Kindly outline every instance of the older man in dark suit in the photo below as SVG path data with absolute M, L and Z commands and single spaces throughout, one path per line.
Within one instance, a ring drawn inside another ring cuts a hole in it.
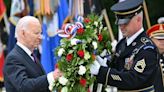
M 51 72 L 46 75 L 40 63 L 35 57 L 32 53 L 33 53 L 34 49 L 37 48 L 41 41 L 41 25 L 38 19 L 34 17 L 30 16 L 26 16 L 22 18 L 21 18 L 16 26 L 16 30 L 15 35 L 17 39 L 17 42 L 14 48 L 8 55 L 5 62 L 4 69 L 4 79 L 6 90 L 8 92 L 49 92 L 52 87 L 53 83 L 56 79 L 62 75 L 62 74 L 57 68 L 56 70 Z

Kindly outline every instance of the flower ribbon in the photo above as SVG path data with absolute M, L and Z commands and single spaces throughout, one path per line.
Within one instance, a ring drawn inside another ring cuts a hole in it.
M 79 28 L 83 28 L 84 27 L 82 23 L 80 22 L 76 22 L 75 25 L 73 24 L 68 23 L 68 24 L 63 25 L 62 30 L 58 30 L 58 36 L 65 38 L 72 38 L 76 35 L 77 31 Z

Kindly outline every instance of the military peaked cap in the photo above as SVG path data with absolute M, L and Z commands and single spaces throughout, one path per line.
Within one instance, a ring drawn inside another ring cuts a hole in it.
M 142 10 L 143 0 L 127 0 L 114 4 L 111 8 L 111 9 L 115 14 L 117 19 L 116 20 L 116 24 L 120 25 L 121 24 L 125 24 L 129 23 L 130 19 L 134 16 L 141 12 L 143 9 Z

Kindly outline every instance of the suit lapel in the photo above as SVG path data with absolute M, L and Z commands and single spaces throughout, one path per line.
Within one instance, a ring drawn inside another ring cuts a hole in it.
M 44 74 L 46 74 L 43 67 L 40 62 L 37 62 L 37 64 L 41 69 Z
M 45 74 L 45 72 L 41 64 L 40 63 L 39 61 L 37 65 L 26 52 L 21 48 L 17 45 L 16 44 L 16 48 L 15 46 L 16 50 L 20 53 L 21 56 L 22 54 L 23 59 L 26 59 L 23 61 L 27 61 L 25 62 L 30 64 L 29 65 L 33 66 L 34 69 L 38 71 L 40 71 L 41 74 Z

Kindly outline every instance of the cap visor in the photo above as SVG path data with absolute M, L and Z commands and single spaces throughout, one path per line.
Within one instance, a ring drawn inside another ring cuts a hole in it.
M 119 25 L 124 24 L 128 24 L 130 21 L 130 19 L 117 19 L 119 20 L 115 23 Z
M 154 36 L 153 38 L 158 39 L 164 39 L 164 35 L 160 36 L 162 35 L 158 36 Z

